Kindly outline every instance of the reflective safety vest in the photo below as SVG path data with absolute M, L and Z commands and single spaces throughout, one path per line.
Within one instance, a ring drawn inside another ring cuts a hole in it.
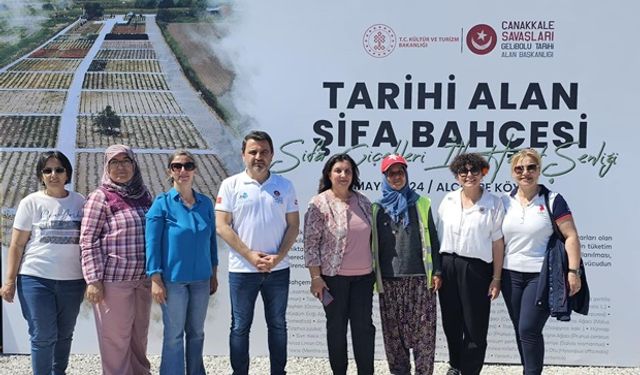
M 431 203 L 429 198 L 421 196 L 416 203 L 422 246 L 422 256 L 428 285 L 428 289 L 432 287 L 433 262 L 431 251 L 431 244 L 428 225 L 429 224 L 428 215 Z M 372 205 L 372 242 L 371 247 L 373 255 L 373 266 L 376 276 L 375 288 L 379 293 L 383 293 L 382 279 L 381 272 L 379 265 L 379 245 L 377 227 L 377 215 L 381 207 L 377 202 Z

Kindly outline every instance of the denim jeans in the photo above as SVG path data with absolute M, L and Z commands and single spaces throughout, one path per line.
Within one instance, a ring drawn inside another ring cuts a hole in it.
M 527 273 L 503 269 L 502 275 L 502 292 L 509 314 L 515 330 L 516 340 L 525 375 L 539 375 L 543 372 L 544 352 L 544 345 L 543 330 L 550 313 L 547 308 L 536 306 L 536 294 L 540 273 Z
M 268 343 L 271 369 L 270 374 L 275 375 L 285 374 L 287 355 L 287 341 L 286 312 L 288 297 L 290 272 L 289 268 L 269 273 L 241 273 L 229 272 L 229 282 L 232 316 L 230 339 L 230 360 L 234 375 L 247 375 L 249 371 L 249 334 L 253 319 L 256 299 L 259 292 L 262 296 L 268 332 Z
M 18 296 L 21 305 L 22 313 L 28 324 L 31 344 L 31 358 L 33 374 L 38 375 L 65 374 L 70 352 L 75 324 L 84 295 L 86 285 L 84 279 L 74 280 L 55 280 L 25 275 L 19 275 L 17 281 Z
M 199 375 L 206 374 L 203 362 L 204 332 L 204 326 L 209 300 L 210 280 L 187 282 L 172 282 L 164 281 L 167 294 L 166 304 L 161 305 L 163 315 L 164 333 L 160 371 L 161 375 L 185 375 L 185 361 L 186 363 L 186 375 Z M 186 332 L 186 341 L 184 338 Z

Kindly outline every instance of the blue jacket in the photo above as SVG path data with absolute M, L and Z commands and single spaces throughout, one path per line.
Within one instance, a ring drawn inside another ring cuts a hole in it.
M 558 230 L 554 227 L 554 233 L 549 240 L 542 266 L 536 293 L 536 305 L 549 309 L 551 316 L 556 318 L 561 321 L 569 321 L 572 310 L 586 316 L 588 313 L 590 295 L 583 263 L 581 259 L 580 268 L 582 273 L 581 278 L 581 289 L 573 296 L 569 297 L 568 272 L 568 256 L 565 248 L 563 239 L 559 238 L 557 234 Z M 545 196 L 545 200 L 548 212 L 552 212 L 549 206 L 549 191 L 543 185 L 542 192 Z

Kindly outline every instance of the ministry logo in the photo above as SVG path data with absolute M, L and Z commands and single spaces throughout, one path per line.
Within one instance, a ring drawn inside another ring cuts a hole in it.
M 495 31 L 491 26 L 484 24 L 479 24 L 472 27 L 467 33 L 466 40 L 467 47 L 474 53 L 480 55 L 484 55 L 490 53 L 495 47 L 497 43 L 497 35 Z
M 364 33 L 363 42 L 364 47 L 368 54 L 374 57 L 379 58 L 386 57 L 394 51 L 397 43 L 397 38 L 395 32 L 390 27 L 383 24 L 377 24 L 368 28 Z

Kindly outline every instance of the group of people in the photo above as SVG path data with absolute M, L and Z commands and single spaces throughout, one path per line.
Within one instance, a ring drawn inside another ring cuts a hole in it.
M 166 169 L 171 189 L 153 198 L 145 186 L 137 159 L 129 146 L 113 145 L 105 150 L 101 185 L 86 198 L 65 188 L 74 173 L 69 159 L 58 150 L 42 153 L 34 172 L 44 188 L 23 198 L 16 211 L 5 277 L 0 293 L 5 301 L 12 302 L 16 293 L 29 328 L 33 374 L 65 374 L 75 325 L 83 298 L 93 305 L 103 372 L 108 375 L 149 374 L 147 339 L 152 300 L 160 305 L 164 325 L 160 374 L 203 374 L 204 325 L 210 296 L 218 290 L 216 234 L 229 245 L 229 290 L 231 306 L 230 359 L 233 374 L 249 374 L 249 337 L 258 293 L 262 298 L 267 326 L 271 374 L 285 374 L 287 355 L 286 313 L 290 278 L 288 252 L 298 237 L 300 222 L 296 192 L 291 181 L 270 171 L 274 150 L 272 138 L 264 131 L 251 131 L 241 143 L 245 170 L 222 181 L 215 203 L 194 189 L 193 182 L 198 169 L 196 158 L 186 150 L 175 151 L 168 159 Z M 540 274 L 549 240 L 557 227 L 564 237 L 568 259 L 568 295 L 580 291 L 580 246 L 571 213 L 563 197 L 538 184 L 542 162 L 538 153 L 528 148 L 511 157 L 511 171 L 518 188 L 509 196 L 497 197 L 480 187 L 490 165 L 478 154 L 460 154 L 449 166 L 461 188 L 446 195 L 434 216 L 430 198 L 417 194 L 409 183 L 408 163 L 401 155 L 389 155 L 381 162 L 382 196 L 373 203 L 356 189 L 359 184 L 358 166 L 348 154 L 332 155 L 323 167 L 318 194 L 311 199 L 304 221 L 305 263 L 311 275 L 310 291 L 324 306 L 330 367 L 334 374 L 347 374 L 347 330 L 350 325 L 355 360 L 359 374 L 373 374 L 375 327 L 372 320 L 373 290 L 380 294 L 380 312 L 386 356 L 391 374 L 410 374 L 412 350 L 417 374 L 432 374 L 434 363 L 437 291 L 449 353 L 450 374 L 479 374 L 484 363 L 491 301 L 502 292 L 514 327 L 525 374 L 541 374 L 544 354 L 542 331 L 550 310 L 540 291 Z
M 350 324 L 354 357 L 359 374 L 373 374 L 375 329 L 372 319 L 372 289 L 378 291 L 383 340 L 390 374 L 411 374 L 411 353 L 413 353 L 415 374 L 432 374 L 434 365 L 436 322 L 436 293 L 438 294 L 449 355 L 448 375 L 480 373 L 485 360 L 491 303 L 502 292 L 515 330 L 518 348 L 525 374 L 540 374 L 543 368 L 544 346 L 542 331 L 550 313 L 543 263 L 548 255 L 548 245 L 556 227 L 565 240 L 568 263 L 565 301 L 581 289 L 580 246 L 576 229 L 568 205 L 561 195 L 550 191 L 538 182 L 542 167 L 540 155 L 534 149 L 524 149 L 511 156 L 511 173 L 517 188 L 509 195 L 499 197 L 483 189 L 481 182 L 489 170 L 489 162 L 478 153 L 464 153 L 455 157 L 449 167 L 460 188 L 447 194 L 437 208 L 437 215 L 433 215 L 429 198 L 418 194 L 409 182 L 407 161 L 400 155 L 389 155 L 381 161 L 382 196 L 373 203 L 357 191 L 359 176 L 357 164 L 347 153 L 330 156 L 323 169 L 318 194 L 311 199 L 304 221 L 305 262 L 311 277 L 311 293 L 323 302 L 326 318 L 327 339 L 330 365 L 334 374 L 347 374 L 347 329 Z

